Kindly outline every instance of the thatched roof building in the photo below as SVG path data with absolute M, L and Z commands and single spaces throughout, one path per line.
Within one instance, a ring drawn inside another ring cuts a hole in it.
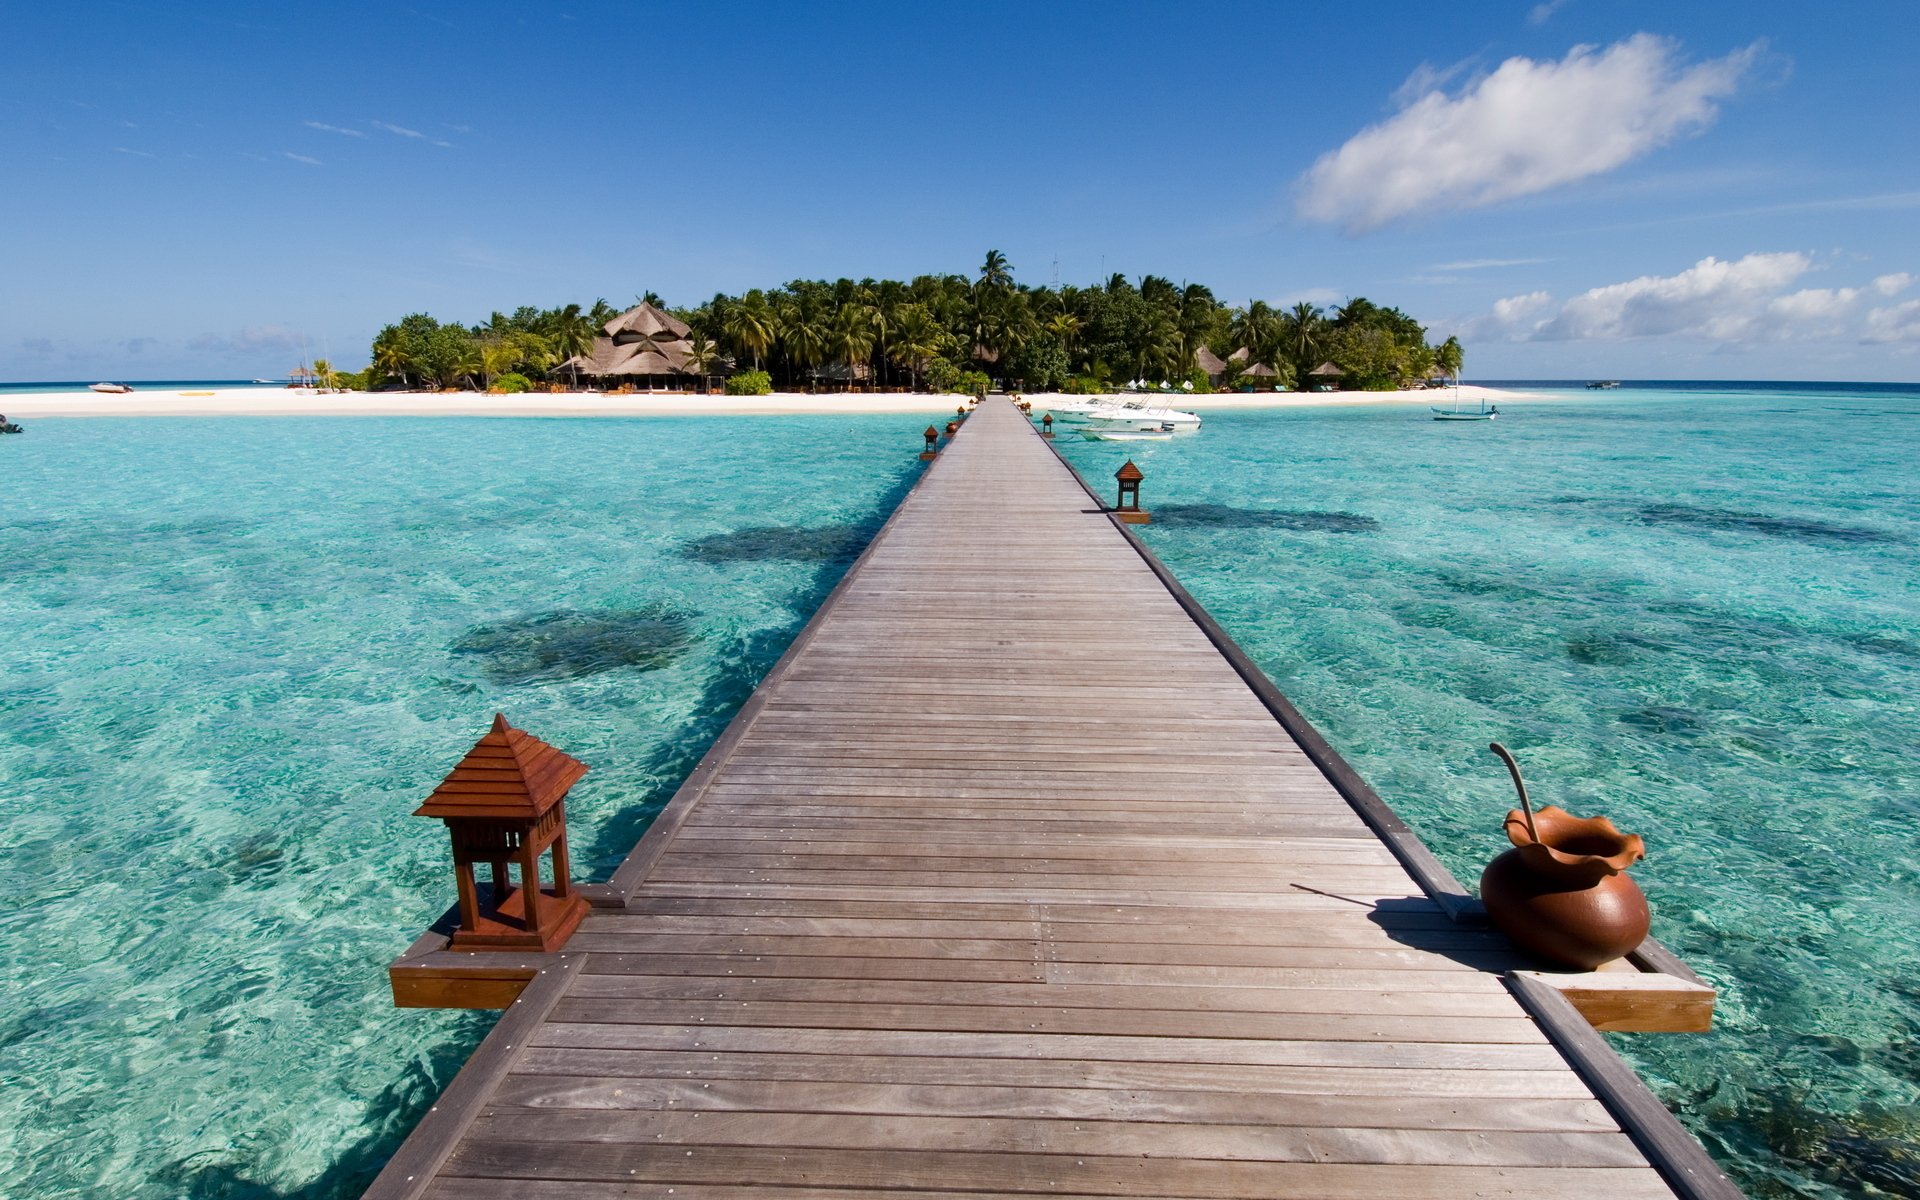
M 1308 373 L 1311 376 L 1333 379 L 1343 377 L 1345 372 L 1330 361 L 1326 361 Z
M 1217 385 L 1228 371 L 1227 363 L 1216 355 L 1207 347 L 1203 345 L 1195 351 L 1195 366 L 1206 374 L 1211 382 Z
M 652 386 L 658 381 L 673 387 L 697 374 L 691 363 L 691 328 L 673 315 L 649 303 L 643 303 L 606 322 L 604 335 L 595 339 L 591 352 L 562 363 L 561 370 L 576 369 L 581 375 L 601 379 L 640 380 Z M 730 364 L 717 358 L 703 377 L 729 373 Z

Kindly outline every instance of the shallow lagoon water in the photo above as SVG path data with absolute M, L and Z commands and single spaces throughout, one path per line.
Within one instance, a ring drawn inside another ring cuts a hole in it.
M 593 765 L 568 804 L 579 877 L 603 879 L 918 473 L 919 424 L 907 418 L 824 417 L 661 420 L 271 419 L 46 420 L 0 446 L 0 773 L 0 979 L 0 1191 L 17 1197 L 356 1196 L 489 1025 L 492 1015 L 392 1010 L 383 965 L 451 901 L 444 828 L 408 814 L 499 711 Z
M 912 480 L 920 423 L 894 417 L 603 420 L 49 420 L 0 445 L 0 783 L 0 969 L 0 1171 L 22 1197 L 355 1196 L 492 1020 L 490 1015 L 390 1010 L 382 967 L 451 897 L 441 826 L 407 814 L 498 709 L 594 765 L 569 804 L 581 877 L 603 877 Z M 1492 854 L 1510 794 L 1486 741 L 1514 745 L 1544 800 L 1604 811 L 1648 838 L 1657 932 L 1724 990 L 1715 1034 L 1614 1039 L 1754 1195 L 1913 1195 L 1920 1144 L 1920 889 L 1913 853 L 1920 760 L 1920 396 L 1757 395 L 1576 397 L 1558 405 L 1516 405 L 1494 424 L 1440 425 L 1409 409 L 1219 413 L 1199 437 L 1123 448 L 1059 440 L 1096 481 L 1130 454 L 1145 468 L 1155 550 L 1465 880 Z
M 1143 504 L 1172 518 L 1143 529 L 1156 553 L 1464 881 L 1497 850 L 1512 787 L 1485 745 L 1499 739 L 1517 751 L 1539 801 L 1605 814 L 1648 840 L 1650 858 L 1635 871 L 1653 902 L 1656 933 L 1723 990 L 1714 1034 L 1615 1036 L 1611 1039 L 1754 1196 L 1920 1196 L 1920 568 L 1920 394 L 1770 391 L 1712 395 L 1644 393 L 1507 406 L 1493 423 L 1441 423 L 1412 408 L 1217 413 L 1198 436 L 1126 447 L 1061 438 L 1057 444 L 1102 490 L 1128 456 L 1144 470 Z

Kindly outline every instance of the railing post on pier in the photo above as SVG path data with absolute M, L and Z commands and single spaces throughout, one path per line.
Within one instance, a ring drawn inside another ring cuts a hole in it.
M 1117 519 L 1126 524 L 1145 524 L 1150 522 L 1150 514 L 1139 507 L 1139 485 L 1144 478 L 1144 474 L 1129 458 L 1114 476 L 1119 483 L 1118 498 L 1114 513 Z
M 589 905 L 571 886 L 563 801 L 568 790 L 588 771 L 587 765 L 511 725 L 498 713 L 492 726 L 413 815 L 442 818 L 450 833 L 458 898 L 459 924 L 448 945 L 455 950 L 554 951 L 566 942 L 586 914 Z M 490 866 L 492 887 L 483 902 L 474 877 L 474 867 L 482 862 Z M 551 848 L 554 884 L 543 886 L 539 859 Z M 510 886 L 509 863 L 519 867 L 519 887 Z

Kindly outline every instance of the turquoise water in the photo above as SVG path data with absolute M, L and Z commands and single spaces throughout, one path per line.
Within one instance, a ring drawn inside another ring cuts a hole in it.
M 353 1197 L 482 1035 L 491 1016 L 390 1009 L 383 964 L 451 899 L 442 828 L 407 814 L 498 710 L 594 765 L 569 804 L 581 877 L 603 877 L 912 479 L 923 421 L 904 416 L 596 421 L 426 419 L 43 420 L 0 445 L 0 869 L 0 1191 L 28 1197 Z M 1543 799 L 1606 812 L 1647 838 L 1657 932 L 1724 989 L 1716 1033 L 1615 1038 L 1664 1097 L 1756 1196 L 1915 1195 L 1920 1148 L 1920 889 L 1912 847 L 1920 769 L 1920 395 L 1609 395 L 1510 407 L 1494 424 L 1436 425 L 1415 409 L 1218 413 L 1198 437 L 1126 448 L 1146 470 L 1151 543 L 1244 645 L 1466 880 L 1494 849 L 1510 792 L 1485 742 L 1514 745 Z M 1104 480 L 1127 454 L 1060 439 L 1088 475 Z
M 1662 1097 L 1754 1196 L 1920 1196 L 1920 575 L 1920 392 L 1764 392 L 1586 397 L 1507 406 L 1495 423 L 1435 423 L 1413 408 L 1210 414 L 1199 436 L 1124 447 L 1061 437 L 1058 445 L 1100 487 L 1129 455 L 1143 468 L 1148 542 L 1242 645 L 1465 881 L 1496 851 L 1512 788 L 1485 744 L 1501 739 L 1523 760 L 1538 800 L 1606 814 L 1647 839 L 1650 856 L 1636 871 L 1655 908 L 1655 932 L 1722 989 L 1715 1033 L 1613 1037 Z
M 579 876 L 601 879 L 791 637 L 916 473 L 922 421 L 911 417 L 613 421 L 160 419 L 36 421 L 27 436 L 0 440 L 0 776 L 6 801 L 0 823 L 0 1193 L 21 1198 L 356 1196 L 489 1025 L 492 1015 L 392 1010 L 383 966 L 452 900 L 443 827 L 408 814 L 499 710 L 593 765 L 568 804 Z

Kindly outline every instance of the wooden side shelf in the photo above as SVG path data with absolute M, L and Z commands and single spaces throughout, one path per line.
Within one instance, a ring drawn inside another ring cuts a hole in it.
M 1516 971 L 1511 974 L 1538 982 L 1560 992 L 1596 1030 L 1611 1032 L 1709 1032 L 1717 994 L 1713 987 L 1701 981 L 1646 969 L 1624 960 L 1592 972 L 1564 973 L 1541 971 Z
M 522 954 L 494 951 L 456 951 L 448 949 L 449 941 L 443 922 L 421 936 L 408 950 L 389 964 L 388 971 L 394 1006 L 401 1008 L 509 1009 L 530 981 L 568 956 L 535 952 Z

